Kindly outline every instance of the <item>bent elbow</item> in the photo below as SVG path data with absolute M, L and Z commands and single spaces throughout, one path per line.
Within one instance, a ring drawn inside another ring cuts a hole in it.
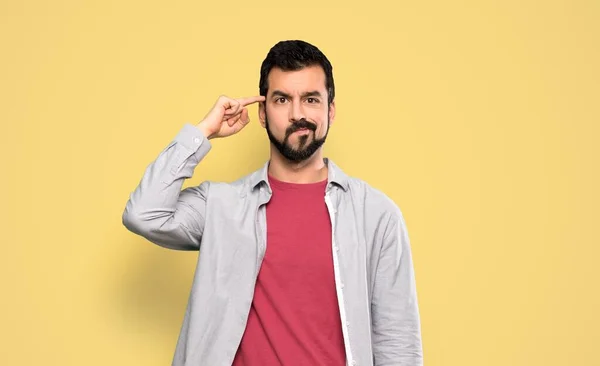
M 158 219 L 158 218 L 149 219 L 135 210 L 130 210 L 126 209 L 122 215 L 122 224 L 131 232 L 138 235 L 159 246 L 168 249 L 190 251 L 199 250 L 200 237 L 186 229 L 179 224 L 168 224 L 168 217 Z
M 127 207 L 122 214 L 121 221 L 125 228 L 134 233 L 139 235 L 143 235 L 145 230 L 144 229 L 144 225 L 140 215 L 135 212 L 131 210 Z

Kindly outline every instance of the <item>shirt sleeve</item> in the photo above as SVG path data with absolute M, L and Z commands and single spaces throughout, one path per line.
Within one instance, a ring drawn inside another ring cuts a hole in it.
M 398 207 L 388 222 L 383 239 L 379 258 L 375 274 L 375 281 L 371 306 L 372 312 L 374 366 L 390 365 L 401 366 L 423 366 L 423 356 L 421 336 L 421 330 L 414 269 L 409 239 L 404 219 Z
M 148 165 L 138 185 L 130 195 L 122 215 L 122 223 L 130 231 L 141 236 L 158 245 L 166 248 L 180 250 L 199 250 L 204 227 L 206 211 L 206 202 L 209 185 L 206 181 L 197 186 L 181 190 L 185 179 L 192 177 L 195 168 L 211 149 L 211 144 L 202 131 L 193 125 L 186 123 L 173 140 L 161 151 L 156 159 Z

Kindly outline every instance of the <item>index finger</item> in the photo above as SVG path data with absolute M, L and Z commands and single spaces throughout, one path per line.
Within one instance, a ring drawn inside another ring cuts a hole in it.
M 265 101 L 266 98 L 263 96 L 258 95 L 260 96 L 256 96 L 241 98 L 239 98 L 238 101 L 242 106 L 246 106 L 257 102 Z

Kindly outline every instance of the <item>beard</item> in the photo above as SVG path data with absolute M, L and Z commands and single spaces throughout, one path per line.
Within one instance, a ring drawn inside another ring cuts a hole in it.
M 316 137 L 316 125 L 304 119 L 302 119 L 288 127 L 282 141 L 279 141 L 272 133 L 269 127 L 269 122 L 265 111 L 265 122 L 267 134 L 271 143 L 273 144 L 283 157 L 292 162 L 301 162 L 311 157 L 324 143 L 327 137 L 329 131 L 330 123 L 329 112 L 328 117 L 327 130 L 324 136 L 318 140 Z M 298 148 L 294 148 L 289 142 L 289 138 L 291 134 L 302 128 L 305 128 L 312 132 L 305 135 L 298 136 Z

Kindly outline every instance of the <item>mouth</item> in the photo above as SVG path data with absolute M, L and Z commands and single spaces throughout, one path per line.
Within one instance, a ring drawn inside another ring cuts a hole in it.
M 308 134 L 311 130 L 307 128 L 302 128 L 300 129 L 299 129 L 293 132 L 293 134 Z

